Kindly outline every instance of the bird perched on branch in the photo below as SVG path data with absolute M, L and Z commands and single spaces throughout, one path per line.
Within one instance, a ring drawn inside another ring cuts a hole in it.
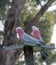
M 37 26 L 32 26 L 32 29 L 34 34 L 34 38 L 38 39 L 41 43 L 44 43 L 43 39 L 42 39 L 39 28 L 35 27 Z
M 34 32 L 34 37 L 40 41 L 41 43 L 45 43 L 44 42 L 42 38 L 40 33 L 39 28 L 35 27 L 37 26 L 32 26 L 33 34 Z M 48 58 L 48 53 L 42 50 L 41 53 L 41 58 L 44 60 L 46 60 L 47 56 Z
M 24 43 L 36 44 L 35 45 L 41 44 L 38 39 L 36 39 L 24 32 L 24 31 L 21 27 L 17 27 L 16 29 L 17 35 L 18 33 L 20 40 Z

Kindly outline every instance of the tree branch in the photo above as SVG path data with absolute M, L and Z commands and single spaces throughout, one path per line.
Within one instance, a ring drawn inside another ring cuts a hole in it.
M 26 30 L 27 33 L 31 33 L 32 29 L 31 31 L 31 28 L 34 24 L 36 26 L 41 17 L 41 15 L 42 17 L 45 12 L 49 7 L 52 3 L 53 2 L 50 3 L 46 2 L 48 3 L 43 6 L 42 7 L 38 13 L 36 15 L 31 21 L 28 21 L 24 23 Z

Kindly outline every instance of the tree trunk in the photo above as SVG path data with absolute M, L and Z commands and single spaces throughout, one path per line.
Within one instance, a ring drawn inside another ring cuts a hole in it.
M 21 0 L 13 0 L 11 7 L 11 8 L 8 12 L 7 17 L 5 23 L 4 36 L 4 38 L 3 45 L 7 45 L 7 46 L 16 44 L 16 26 L 18 25 L 19 27 L 20 23 L 20 19 L 22 14 L 23 4 L 24 6 L 24 0 L 23 1 Z M 7 52 L 1 48 L 0 49 L 0 65 L 15 65 L 15 62 L 19 55 L 20 55 L 21 51 L 17 50 L 15 50 L 7 51 Z
M 29 47 L 27 46 L 25 47 L 24 48 L 24 53 L 25 57 L 26 65 L 35 65 L 33 53 L 33 47 Z

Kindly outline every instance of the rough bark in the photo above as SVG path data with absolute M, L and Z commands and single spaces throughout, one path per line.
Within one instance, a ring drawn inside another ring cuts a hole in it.
M 25 48 L 24 46 L 24 52 L 26 65 L 35 65 L 33 53 L 33 48 L 31 47 L 26 46 Z
M 19 27 L 20 23 L 20 18 L 22 14 L 23 4 L 24 6 L 24 0 L 23 1 L 21 0 L 13 0 L 11 7 L 11 8 L 8 12 L 7 17 L 5 23 L 4 36 L 4 40 L 3 45 L 7 45 L 7 46 L 16 44 L 16 29 L 15 31 L 17 24 Z M 1 65 L 15 65 L 15 62 L 18 57 L 19 56 L 21 52 L 17 50 L 13 50 L 5 52 L 1 47 L 0 49 L 0 53 L 1 51 L 0 56 L 0 61 L 1 59 L 0 64 Z

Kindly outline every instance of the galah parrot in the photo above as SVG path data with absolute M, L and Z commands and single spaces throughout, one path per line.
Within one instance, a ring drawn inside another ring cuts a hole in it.
M 40 29 L 35 26 L 32 26 L 33 34 L 34 32 L 34 37 L 40 41 L 42 43 L 44 43 L 43 38 L 42 40 L 41 35 L 39 30 Z M 44 51 L 42 51 L 41 54 L 42 59 L 44 60 L 48 57 L 48 53 Z M 47 48 L 46 46 L 42 45 L 43 49 L 44 48 L 46 47 Z
M 44 42 L 42 38 L 40 33 L 39 28 L 35 27 L 37 26 L 32 26 L 33 34 L 34 32 L 34 37 L 40 41 L 41 43 L 45 43 Z
M 32 46 L 36 45 L 34 46 L 39 45 L 41 44 L 38 39 L 34 38 L 26 33 L 24 31 L 21 27 L 17 27 L 16 29 L 17 35 L 18 33 L 19 38 L 24 44 L 29 45 L 34 45 Z

